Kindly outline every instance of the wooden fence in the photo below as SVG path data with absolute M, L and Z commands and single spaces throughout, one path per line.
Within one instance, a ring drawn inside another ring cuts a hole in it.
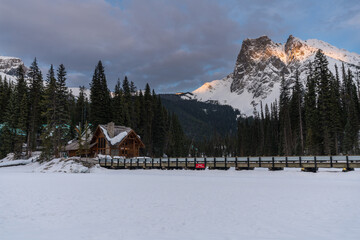
M 128 158 L 104 156 L 99 158 L 99 165 L 103 167 L 117 169 L 193 169 L 217 169 L 226 170 L 233 167 L 237 170 L 252 170 L 255 168 L 267 168 L 270 170 L 282 170 L 285 168 L 300 168 L 304 171 L 316 172 L 320 168 L 340 168 L 344 171 L 350 171 L 360 167 L 360 156 L 298 156 L 254 157 L 212 157 L 190 158 L 152 158 L 146 157 Z

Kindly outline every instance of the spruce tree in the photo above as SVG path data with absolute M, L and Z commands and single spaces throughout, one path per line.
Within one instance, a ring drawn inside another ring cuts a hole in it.
M 83 86 L 80 87 L 79 95 L 76 100 L 75 113 L 74 122 L 83 128 L 84 128 L 84 125 L 88 118 L 89 110 L 89 105 L 88 98 L 85 92 L 85 87 Z
M 27 126 L 28 108 L 28 97 L 27 99 L 28 92 L 28 88 L 25 79 L 25 75 L 24 68 L 23 66 L 19 66 L 16 73 L 17 74 L 16 97 L 16 109 L 17 113 L 16 118 L 17 116 L 16 123 L 16 135 L 14 141 L 15 141 L 14 146 L 15 147 L 14 152 L 16 156 L 14 157 L 20 157 L 20 156 L 22 152 L 22 148 L 23 144 L 25 141 Z
M 144 107 L 145 111 L 144 120 L 144 136 L 143 141 L 146 147 L 146 152 L 151 155 L 152 155 L 152 130 L 153 110 L 153 101 L 149 84 L 146 84 L 144 98 Z
M 292 90 L 292 94 L 290 102 L 290 115 L 292 131 L 293 141 L 293 148 L 292 152 L 296 155 L 301 155 L 304 153 L 303 124 L 303 118 L 302 120 L 303 112 L 302 114 L 303 108 L 303 89 L 299 79 L 299 73 L 300 72 L 296 71 L 295 79 L 295 83 Z
M 47 75 L 46 82 L 46 86 L 44 90 L 44 96 L 42 104 L 46 110 L 42 113 L 46 120 L 46 126 L 43 131 L 42 135 L 42 139 L 44 150 L 43 148 L 42 158 L 46 160 L 50 160 L 52 155 L 55 154 L 57 144 L 55 138 L 55 133 L 57 122 L 58 114 L 57 116 L 58 107 L 58 103 L 56 91 L 57 87 L 57 84 L 53 67 L 53 65 L 51 65 Z
M 292 144 L 291 126 L 289 109 L 290 95 L 289 91 L 288 84 L 285 80 L 285 78 L 283 74 L 281 82 L 280 97 L 279 107 L 280 111 L 279 113 L 280 123 L 280 133 L 281 147 L 280 152 L 281 150 L 282 154 L 289 155 L 291 154 Z
M 354 154 L 358 153 L 359 149 L 358 143 L 359 119 L 358 114 L 359 114 L 357 93 L 355 84 L 353 82 L 353 77 L 352 73 L 349 69 L 346 75 L 344 86 L 344 94 L 345 110 L 347 117 L 344 132 L 344 149 L 345 153 L 350 154 Z
M 306 87 L 305 102 L 305 108 L 306 142 L 306 153 L 310 155 L 314 155 L 319 154 L 319 143 L 318 130 L 319 118 L 317 106 L 317 102 L 316 83 L 313 74 L 312 66 L 310 63 L 309 68 L 309 73 L 307 79 Z
M 58 156 L 60 151 L 63 149 L 68 139 L 67 138 L 70 128 L 70 114 L 68 102 L 69 93 L 66 84 L 66 71 L 64 65 L 60 64 L 57 70 L 56 92 L 57 108 L 57 119 L 55 129 L 56 146 L 57 146 L 56 150 L 55 155 Z
M 314 73 L 314 79 L 318 86 L 318 103 L 317 103 L 319 111 L 320 125 L 319 131 L 321 138 L 321 154 L 325 154 L 330 155 L 331 153 L 331 121 L 329 117 L 331 113 L 331 92 L 330 85 L 331 73 L 328 68 L 328 62 L 325 56 L 321 50 L 318 50 L 315 56 L 314 63 L 315 72 Z
M 101 61 L 99 61 L 95 69 L 92 81 L 90 91 L 90 104 L 91 109 L 90 114 L 90 118 L 92 125 L 93 130 L 100 124 L 105 124 L 111 121 L 112 117 L 111 106 L 111 101 L 110 92 L 107 86 L 106 78 L 103 65 Z
M 112 107 L 113 105 L 113 120 L 116 125 L 124 125 L 124 118 L 123 114 L 124 102 L 122 89 L 120 84 L 120 80 L 118 80 L 117 85 L 116 83 L 114 95 L 113 102 Z
M 41 101 L 43 94 L 43 86 L 42 75 L 37 62 L 36 57 L 31 65 L 28 73 L 29 79 L 29 86 L 30 84 L 29 93 L 29 111 L 28 109 L 29 117 L 29 124 L 27 140 L 27 155 L 30 156 L 32 151 L 36 149 L 37 145 L 37 137 L 40 130 L 41 124 Z
M 330 115 L 331 120 L 330 124 L 332 140 L 332 144 L 331 145 L 332 147 L 331 154 L 335 154 L 338 155 L 340 151 L 340 140 L 342 136 L 342 128 L 343 130 L 341 117 L 342 113 L 342 110 L 341 105 L 342 107 L 340 92 L 340 84 L 337 66 L 335 64 L 335 77 L 331 77 L 330 88 L 330 92 L 331 96 L 330 97 Z
M 162 106 L 160 97 L 158 97 L 155 108 L 154 116 L 153 121 L 153 133 L 152 131 L 153 137 L 152 135 L 153 150 L 154 156 L 158 157 L 162 157 L 162 156 L 164 152 L 166 133 L 166 129 L 165 125 L 166 123 L 165 121 L 166 113 Z

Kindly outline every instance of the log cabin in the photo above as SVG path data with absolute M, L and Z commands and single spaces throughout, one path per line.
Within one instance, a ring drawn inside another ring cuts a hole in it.
M 92 136 L 91 140 L 87 144 L 88 147 L 81 152 L 79 152 L 79 146 L 78 141 L 75 141 L 66 146 L 66 151 L 68 156 L 77 156 L 86 154 L 91 157 L 96 156 L 100 154 L 104 155 L 117 156 L 122 156 L 126 158 L 138 157 L 140 152 L 140 148 L 144 148 L 145 146 L 138 135 L 136 134 L 134 130 L 128 127 L 115 125 L 113 122 L 111 122 L 105 125 L 98 125 Z

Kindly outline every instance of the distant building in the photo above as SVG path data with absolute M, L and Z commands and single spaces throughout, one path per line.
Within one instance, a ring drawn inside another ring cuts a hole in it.
M 91 140 L 83 143 L 82 149 L 80 152 L 80 145 L 78 140 L 74 140 L 66 146 L 65 150 L 68 156 L 79 156 L 81 155 L 96 156 L 99 154 L 115 156 L 122 156 L 128 158 L 135 157 L 139 156 L 140 148 L 144 148 L 145 146 L 138 135 L 136 134 L 134 130 L 128 127 L 115 125 L 112 121 L 106 125 L 98 125 L 95 131 L 92 135 Z

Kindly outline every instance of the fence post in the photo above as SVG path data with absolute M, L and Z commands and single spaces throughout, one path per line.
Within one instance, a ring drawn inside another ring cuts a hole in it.
M 137 168 L 139 168 L 139 159 L 137 159 Z
M 160 157 L 160 168 L 162 168 L 162 159 Z
M 152 158 L 152 169 L 154 166 L 154 158 Z
M 130 158 L 130 168 L 132 168 L 132 158 Z
M 261 157 L 259 157 L 259 167 L 261 167 Z
M 303 157 L 299 156 L 299 165 L 301 169 L 302 167 L 302 158 Z
M 236 156 L 235 158 L 235 166 L 237 169 L 238 165 L 238 160 Z
M 196 157 L 194 157 L 194 167 L 196 170 Z
M 332 169 L 333 165 L 333 159 L 331 155 L 330 157 L 330 166 Z
M 204 159 L 204 166 L 206 170 L 206 165 L 207 161 L 205 156 Z
M 349 168 L 349 158 L 347 154 L 346 159 L 346 164 L 348 170 Z
M 178 168 L 178 158 L 176 158 L 176 168 Z
M 288 157 L 286 155 L 285 159 L 286 163 L 285 166 L 288 167 Z
M 247 157 L 247 161 L 248 169 L 250 166 L 250 161 L 249 157 Z
M 168 170 L 170 167 L 170 158 L 168 156 Z
M 214 168 L 216 168 L 216 157 L 214 157 Z
M 187 157 L 185 159 L 185 168 L 187 168 L 188 164 Z
M 315 170 L 317 167 L 317 158 L 318 157 L 314 156 L 314 162 Z
M 273 169 L 275 166 L 274 163 L 275 165 L 274 161 L 274 157 L 272 157 L 272 165 Z
M 225 157 L 225 168 L 227 168 L 227 157 Z

